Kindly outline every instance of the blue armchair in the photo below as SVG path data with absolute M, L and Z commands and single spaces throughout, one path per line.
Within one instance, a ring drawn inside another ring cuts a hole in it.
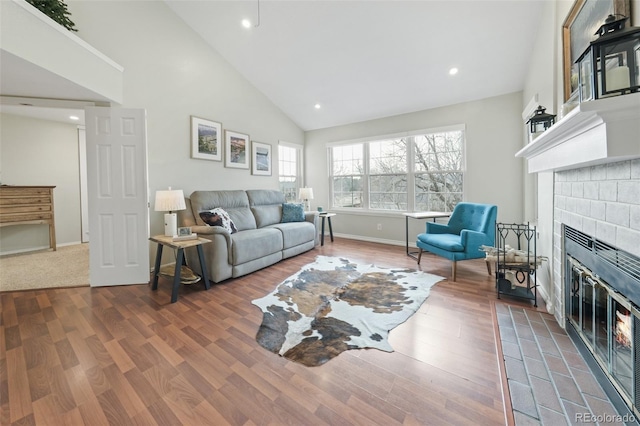
M 457 204 L 452 213 L 448 225 L 430 222 L 426 222 L 426 232 L 418 235 L 416 244 L 420 250 L 417 261 L 420 265 L 422 252 L 427 251 L 448 259 L 452 260 L 452 281 L 456 281 L 456 262 L 462 260 L 481 258 L 485 257 L 485 253 L 479 249 L 481 245 L 494 246 L 495 242 L 495 230 L 497 215 L 497 206 L 493 205 L 461 202 Z

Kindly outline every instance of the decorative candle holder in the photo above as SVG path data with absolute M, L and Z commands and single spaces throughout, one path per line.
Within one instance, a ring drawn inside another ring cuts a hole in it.
M 628 17 L 617 19 L 612 14 L 605 21 L 596 33 L 599 37 L 591 43 L 576 62 L 578 70 L 578 85 L 580 102 L 636 92 L 640 91 L 640 83 L 638 75 L 638 67 L 640 63 L 640 27 L 624 28 Z

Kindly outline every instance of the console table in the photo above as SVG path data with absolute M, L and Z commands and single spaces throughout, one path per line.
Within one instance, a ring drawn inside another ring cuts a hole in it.
M 417 260 L 417 256 L 415 255 L 420 252 L 409 252 L 409 232 L 408 230 L 409 218 L 416 219 L 431 219 L 435 222 L 437 218 L 441 218 L 450 217 L 450 213 L 430 211 L 423 211 L 425 212 L 420 212 L 402 213 L 405 217 L 405 225 L 406 247 L 406 254 L 411 257 Z
M 0 186 L 0 227 L 17 225 L 45 224 L 49 225 L 49 240 L 51 249 L 56 250 L 54 206 L 53 190 L 55 186 L 3 186 Z

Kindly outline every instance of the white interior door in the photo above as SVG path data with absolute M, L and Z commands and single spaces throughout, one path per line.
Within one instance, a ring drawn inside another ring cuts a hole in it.
M 146 110 L 96 107 L 87 107 L 85 111 L 87 157 L 90 242 L 90 286 L 103 286 L 148 283 L 150 275 L 149 262 L 149 214 L 147 175 Z
M 78 129 L 79 164 L 80 178 L 80 193 L 81 215 L 81 243 L 89 243 L 89 235 L 88 202 L 87 177 L 86 143 L 86 135 L 84 126 L 79 126 Z

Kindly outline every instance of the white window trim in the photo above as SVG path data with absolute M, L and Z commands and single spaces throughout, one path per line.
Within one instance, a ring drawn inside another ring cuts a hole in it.
M 441 133 L 453 131 L 462 131 L 466 133 L 466 124 L 456 124 L 454 125 L 444 126 L 432 128 L 408 131 L 396 133 L 381 135 L 370 136 L 354 139 L 328 142 L 324 145 L 327 149 L 335 146 L 348 145 L 367 142 L 404 137 L 419 136 L 428 133 Z
M 333 198 L 332 173 L 331 169 L 332 165 L 332 152 L 330 148 L 340 146 L 364 143 L 363 152 L 363 158 L 367 159 L 369 147 L 367 142 L 370 142 L 403 137 L 412 137 L 435 133 L 443 133 L 455 131 L 461 131 L 463 134 L 463 138 L 461 150 L 462 160 L 462 173 L 466 175 L 467 169 L 466 150 L 467 136 L 465 123 L 452 125 L 380 135 L 370 136 L 354 139 L 329 142 L 325 144 L 328 160 L 327 179 L 330 203 Z M 402 216 L 404 212 L 415 211 L 415 195 L 413 185 L 414 182 L 409 182 L 414 180 L 415 172 L 413 171 L 414 161 L 413 154 L 409 158 L 410 172 L 407 172 L 408 176 L 408 186 L 407 194 L 408 200 L 414 200 L 407 203 L 413 208 L 410 210 L 398 210 L 372 209 L 368 207 L 363 207 L 359 209 L 332 206 L 330 210 L 345 213 L 368 215 L 391 216 Z M 365 166 L 365 174 L 363 178 L 363 206 L 369 206 L 369 163 L 366 159 Z M 466 191 L 466 178 L 463 181 L 463 200 L 464 202 Z M 412 193 L 412 197 L 408 196 Z
M 297 149 L 297 156 L 296 161 L 297 165 L 296 176 L 299 183 L 298 187 L 296 189 L 296 193 L 302 186 L 303 188 L 306 184 L 304 177 L 304 144 L 293 143 L 281 140 L 279 140 L 278 143 L 279 147 L 281 145 L 286 147 L 293 148 Z M 278 177 L 280 176 L 279 163 L 279 157 L 277 162 L 278 166 Z

